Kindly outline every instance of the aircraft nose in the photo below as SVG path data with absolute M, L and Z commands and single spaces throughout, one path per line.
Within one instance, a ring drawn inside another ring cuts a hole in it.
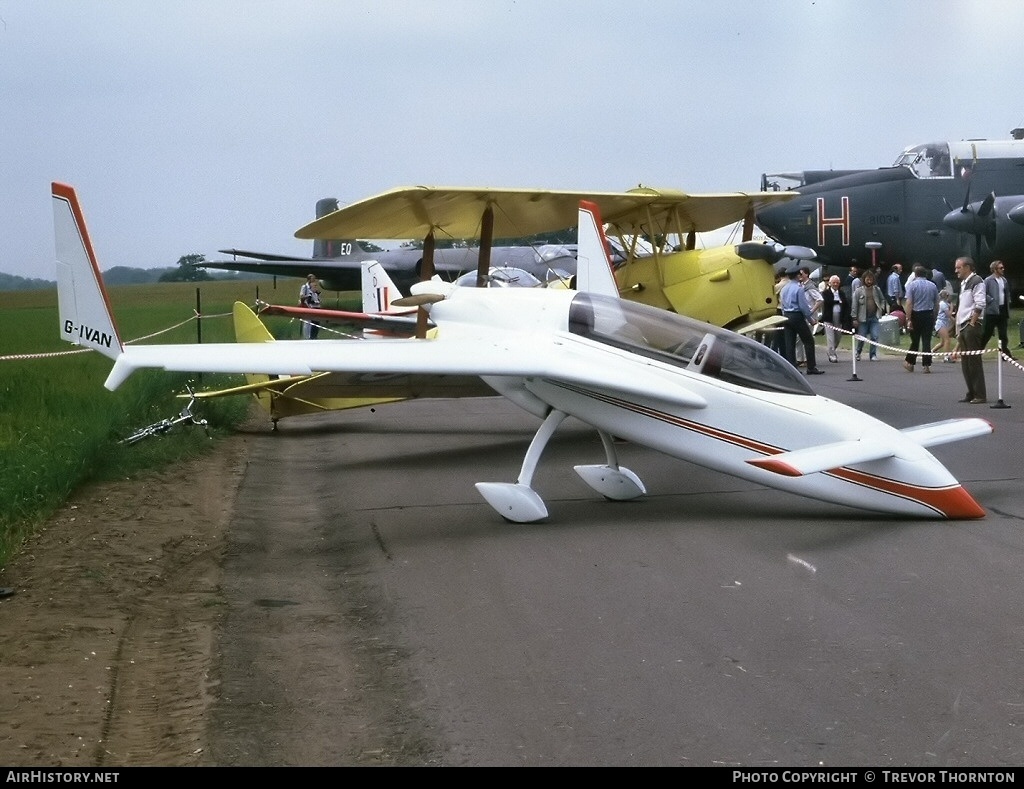
M 755 211 L 755 224 L 768 234 L 774 236 L 776 232 L 783 226 L 786 214 L 786 208 L 783 204 L 765 207 Z
M 962 520 L 977 519 L 985 517 L 985 511 L 981 506 L 963 487 L 959 486 L 941 491 L 935 491 L 923 499 L 925 503 L 939 511 L 945 518 L 953 520 Z

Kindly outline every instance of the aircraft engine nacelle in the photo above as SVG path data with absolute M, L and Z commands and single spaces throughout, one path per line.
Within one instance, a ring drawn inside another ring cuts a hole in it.
M 949 212 L 943 219 L 945 225 L 959 232 L 974 236 L 974 246 L 971 252 L 979 260 L 991 258 L 1007 258 L 1015 261 L 1018 251 L 1024 247 L 1024 197 L 1018 195 L 999 197 L 991 194 L 984 199 Z

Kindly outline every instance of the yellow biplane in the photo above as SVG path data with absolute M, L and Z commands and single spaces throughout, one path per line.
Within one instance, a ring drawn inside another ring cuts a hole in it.
M 792 197 L 781 192 L 698 194 L 641 187 L 623 192 L 583 192 L 537 189 L 414 186 L 397 188 L 346 206 L 310 222 L 294 234 L 299 239 L 364 238 L 414 238 L 423 240 L 423 280 L 433 276 L 432 253 L 436 238 L 479 239 L 478 273 L 488 271 L 493 239 L 525 237 L 575 226 L 580 200 L 596 203 L 605 221 L 608 235 L 617 238 L 626 256 L 614 273 L 622 296 L 731 329 L 776 315 L 773 263 L 783 256 L 804 257 L 814 254 L 752 241 L 754 211 Z M 696 234 L 719 229 L 743 221 L 743 236 L 740 244 L 696 250 Z
M 583 193 L 549 190 L 411 187 L 395 189 L 336 210 L 297 230 L 296 237 L 304 239 L 363 238 L 423 238 L 422 280 L 433 276 L 432 258 L 435 236 L 480 239 L 477 285 L 491 284 L 494 279 L 490 252 L 493 238 L 533 235 L 570 226 L 576 221 L 581 198 L 597 204 L 625 255 L 614 274 L 620 296 L 740 331 L 766 329 L 776 317 L 773 262 L 784 254 L 799 255 L 801 251 L 751 241 L 753 212 L 760 206 L 789 199 L 785 193 L 738 193 L 691 195 L 678 191 L 641 188 L 625 192 Z M 196 398 L 252 393 L 274 421 L 290 416 L 374 405 L 418 397 L 492 396 L 493 392 L 476 380 L 450 377 L 428 380 L 396 376 L 371 378 L 327 374 L 289 378 L 249 375 L 245 386 L 198 394 Z M 249 307 L 237 303 L 234 314 L 236 337 L 239 342 L 265 342 L 274 338 Z M 739 221 L 744 221 L 744 242 L 708 249 L 695 249 L 695 235 Z M 372 288 L 374 278 L 396 296 L 397 290 L 382 267 L 364 263 L 363 307 L 380 302 L 382 287 Z M 300 309 L 276 307 L 263 313 L 286 313 L 301 318 Z M 318 311 L 320 317 L 331 319 L 331 311 Z M 416 333 L 423 336 L 427 328 L 421 323 Z

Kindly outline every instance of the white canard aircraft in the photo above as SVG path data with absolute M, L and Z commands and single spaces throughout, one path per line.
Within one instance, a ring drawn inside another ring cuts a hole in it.
M 594 292 L 525 288 L 473 288 L 427 280 L 414 286 L 413 296 L 437 328 L 436 337 L 361 341 L 319 339 L 236 344 L 124 345 L 118 333 L 74 188 L 55 182 L 53 192 L 61 335 L 66 341 L 95 349 L 115 361 L 104 386 L 114 390 L 137 368 L 158 368 L 170 371 L 304 375 L 323 372 L 477 375 L 497 392 L 543 421 L 525 455 L 516 483 L 480 482 L 475 486 L 501 517 L 514 522 L 533 522 L 547 517 L 547 507 L 530 485 L 545 445 L 565 416 L 573 416 L 597 429 L 606 452 L 605 463 L 574 467 L 584 482 L 609 499 L 628 500 L 647 492 L 636 474 L 618 464 L 613 436 L 756 483 L 809 498 L 902 517 L 968 519 L 984 517 L 985 511 L 926 447 L 991 433 L 992 425 L 980 418 L 952 419 L 899 430 L 849 406 L 815 394 L 799 371 L 771 350 L 748 337 L 668 311 Z M 596 206 L 580 203 L 579 263 L 597 266 L 594 279 L 598 291 L 608 259 Z

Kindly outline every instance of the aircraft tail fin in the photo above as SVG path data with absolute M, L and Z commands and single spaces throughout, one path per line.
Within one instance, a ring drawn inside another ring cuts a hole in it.
M 273 342 L 275 339 L 266 326 L 246 303 L 235 302 L 233 306 L 233 322 L 236 341 L 242 343 Z M 275 402 L 274 393 L 258 387 L 271 382 L 271 376 L 264 374 L 246 373 L 245 378 L 248 385 L 254 387 L 253 394 L 260 405 L 265 410 L 276 420 Z
M 403 296 L 383 266 L 376 260 L 362 261 L 361 269 L 362 297 L 362 309 L 364 313 L 370 314 L 406 312 L 404 309 L 393 305 L 394 300 Z
M 241 302 L 235 302 L 233 306 L 233 320 L 236 342 L 270 342 L 276 340 L 262 321 L 258 317 L 247 305 Z
M 116 361 L 123 354 L 124 346 L 118 332 L 81 207 L 73 187 L 54 181 L 51 186 L 53 207 L 59 311 L 59 323 L 61 338 L 67 342 L 93 349 Z
M 619 293 L 608 252 L 609 246 L 603 229 L 603 225 L 598 205 L 589 201 L 580 201 L 579 209 L 577 258 L 576 291 L 594 293 L 619 297 Z
M 315 239 L 313 243 L 313 258 L 336 258 L 341 256 L 341 241 L 330 239 Z M 338 200 L 334 198 L 325 198 L 317 201 L 316 206 L 316 219 L 338 210 L 339 206 Z

